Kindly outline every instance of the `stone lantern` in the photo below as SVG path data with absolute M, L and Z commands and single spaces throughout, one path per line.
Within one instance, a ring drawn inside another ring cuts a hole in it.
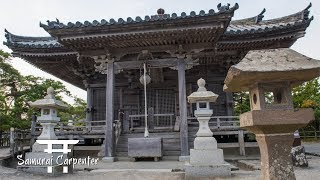
M 47 95 L 42 99 L 29 103 L 33 107 L 40 108 L 41 110 L 41 116 L 37 117 L 37 119 L 40 123 L 43 128 L 41 135 L 36 139 L 41 140 L 53 140 L 58 139 L 54 132 L 54 128 L 56 125 L 60 120 L 60 119 L 57 115 L 57 109 L 65 109 L 68 107 L 64 103 L 60 101 L 55 99 L 54 94 L 54 89 L 50 86 L 47 90 Z
M 36 118 L 40 123 L 43 128 L 41 135 L 36 139 L 41 140 L 56 140 L 58 139 L 54 132 L 54 128 L 60 119 L 57 115 L 57 109 L 64 109 L 68 107 L 61 101 L 55 99 L 54 94 L 54 90 L 51 86 L 47 90 L 47 95 L 42 99 L 30 103 L 31 107 L 41 108 L 41 115 Z M 32 152 L 25 153 L 25 159 L 37 159 L 41 158 L 45 160 L 52 159 L 52 165 L 24 166 L 19 166 L 20 169 L 24 171 L 29 172 L 41 174 L 49 174 L 49 166 L 51 170 L 49 175 L 57 175 L 63 172 L 62 166 L 59 166 L 56 161 L 57 157 L 63 155 L 61 161 L 67 159 L 67 154 L 62 154 L 62 152 L 56 152 L 48 153 L 44 151 L 49 148 L 47 144 L 40 144 L 37 142 L 35 142 L 32 148 Z M 51 146 L 54 149 L 62 149 L 62 144 L 55 144 Z
M 231 67 L 228 72 L 225 82 L 224 90 L 230 92 L 249 91 L 250 103 L 251 111 L 244 113 L 240 115 L 240 126 L 252 132 L 256 135 L 256 139 L 259 145 L 261 157 L 261 179 L 295 179 L 295 177 L 290 153 L 294 137 L 292 132 L 306 125 L 315 118 L 312 109 L 294 109 L 292 101 L 291 90 L 294 87 L 304 82 L 312 79 L 320 75 L 320 61 L 315 60 L 304 56 L 290 49 L 271 49 L 269 50 L 260 50 L 250 51 L 240 63 Z
M 215 102 L 218 97 L 215 93 L 206 90 L 205 85 L 206 84 L 204 79 L 200 78 L 197 82 L 199 87 L 197 91 L 192 93 L 188 98 L 189 103 L 196 103 L 196 109 L 194 113 L 197 118 L 199 122 L 199 129 L 195 136 L 197 136 L 194 141 L 194 149 L 190 149 L 190 164 L 186 164 L 185 170 L 186 170 L 186 179 L 199 178 L 211 178 L 216 177 L 227 176 L 231 175 L 231 170 L 230 165 L 225 163 L 223 154 L 223 150 L 217 148 L 217 143 L 216 139 L 212 136 L 213 134 L 210 129 L 208 124 L 210 119 L 213 112 L 209 104 L 211 102 Z

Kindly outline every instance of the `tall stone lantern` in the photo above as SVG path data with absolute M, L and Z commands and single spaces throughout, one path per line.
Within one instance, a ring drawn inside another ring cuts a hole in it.
M 194 149 L 190 149 L 190 164 L 186 164 L 185 170 L 186 172 L 186 179 L 209 178 L 225 176 L 231 175 L 231 170 L 230 165 L 225 163 L 224 159 L 223 150 L 217 148 L 217 143 L 216 139 L 212 136 L 213 134 L 210 129 L 208 124 L 212 114 L 213 114 L 213 110 L 210 107 L 210 102 L 215 102 L 218 97 L 215 93 L 206 90 L 205 85 L 206 83 L 204 79 L 200 78 L 197 82 L 199 87 L 197 91 L 192 93 L 188 98 L 189 103 L 196 103 L 196 109 L 194 113 L 197 118 L 199 122 L 199 129 L 195 136 L 197 136 L 194 141 Z
M 36 139 L 40 140 L 53 140 L 58 139 L 56 135 L 55 136 L 54 128 L 60 120 L 60 119 L 57 115 L 57 109 L 66 109 L 68 106 L 62 102 L 58 100 L 55 99 L 54 94 L 54 89 L 50 86 L 47 90 L 47 95 L 43 98 L 45 99 L 36 100 L 35 102 L 31 102 L 30 105 L 33 107 L 40 108 L 41 110 L 41 116 L 37 117 L 37 119 L 40 123 L 43 128 L 41 135 Z
M 224 90 L 230 92 L 249 91 L 250 103 L 251 111 L 244 113 L 240 115 L 240 126 L 254 133 L 260 149 L 261 159 L 261 178 L 265 180 L 270 179 L 295 179 L 295 176 L 290 152 L 294 139 L 293 132 L 298 129 L 306 125 L 315 118 L 312 109 L 294 109 L 292 99 L 291 92 L 292 88 L 304 82 L 312 79 L 320 75 L 320 61 L 315 60 L 302 55 L 291 49 L 271 49 L 269 50 L 257 50 L 249 52 L 240 63 L 231 67 L 228 72 L 225 82 Z
M 57 115 L 57 109 L 64 109 L 68 107 L 61 101 L 55 99 L 54 94 L 54 90 L 51 86 L 47 90 L 47 94 L 43 99 L 37 100 L 34 102 L 29 103 L 32 107 L 41 108 L 41 115 L 36 118 L 40 123 L 43 128 L 41 135 L 36 139 L 41 140 L 56 140 L 58 139 L 54 132 L 54 128 L 60 119 Z M 32 148 L 32 152 L 25 153 L 25 159 L 36 159 L 40 158 L 45 159 L 52 159 L 52 165 L 24 166 L 19 166 L 20 169 L 24 171 L 41 174 L 55 175 L 63 173 L 63 167 L 58 165 L 56 161 L 57 157 L 63 155 L 61 162 L 67 158 L 67 155 L 60 152 L 56 152 L 48 153 L 43 150 L 48 148 L 48 144 L 40 144 L 37 142 L 35 142 Z M 51 146 L 54 149 L 62 149 L 62 145 L 56 144 Z

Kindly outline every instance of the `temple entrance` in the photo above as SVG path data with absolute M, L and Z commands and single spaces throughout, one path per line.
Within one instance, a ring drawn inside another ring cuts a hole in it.
M 149 128 L 151 132 L 161 130 L 165 130 L 172 131 L 175 123 L 176 109 L 177 111 L 176 101 L 176 97 L 175 93 L 173 89 L 147 89 L 148 118 Z M 143 103 L 144 101 L 144 97 L 143 90 L 138 89 L 133 92 L 131 92 L 130 96 L 125 96 L 130 93 L 124 94 L 124 121 L 125 127 L 127 131 L 132 132 L 143 132 L 145 124 L 144 119 L 144 107 Z

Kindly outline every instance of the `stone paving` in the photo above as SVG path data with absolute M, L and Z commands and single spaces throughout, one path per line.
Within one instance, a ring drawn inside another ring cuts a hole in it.
M 91 169 L 87 169 L 87 167 L 83 166 L 78 166 L 73 174 L 68 174 L 58 177 L 54 178 L 46 176 L 34 175 L 16 171 L 15 169 L 0 167 L 0 179 L 7 180 L 11 179 L 16 180 L 26 180 L 30 179 L 34 180 L 47 179 L 68 179 L 72 180 L 91 179 L 103 179 L 110 180 L 116 179 L 123 180 L 121 179 L 139 180 L 137 179 L 155 180 L 159 179 L 163 180 L 167 179 L 174 180 L 179 180 L 184 178 L 184 172 L 178 171 L 183 167 L 184 163 L 175 161 L 145 162 L 147 161 L 136 162 L 132 162 L 121 161 L 113 163 L 104 163 L 100 162 L 99 164 Z M 308 156 L 309 164 L 309 168 L 295 168 L 295 172 L 297 179 L 306 180 L 311 180 L 318 179 L 320 172 L 320 157 L 312 156 Z M 241 169 L 241 170 L 232 171 L 232 176 L 228 178 L 219 178 L 222 179 L 241 179 L 252 180 L 259 179 L 260 173 L 259 169 L 254 171 Z M 258 160 L 244 160 L 259 167 L 260 161 Z
M 150 180 L 155 180 L 159 179 L 164 180 L 180 180 L 184 178 L 184 172 L 181 172 L 181 168 L 182 170 L 185 163 L 176 161 L 161 161 L 157 162 L 149 161 L 138 161 L 136 162 L 120 161 L 113 163 L 105 163 L 100 161 L 98 165 L 90 167 L 84 166 L 76 166 L 75 170 L 73 174 L 68 174 L 58 177 L 52 178 L 52 177 L 28 174 L 23 172 L 20 172 L 14 169 L 2 167 L 0 165 L 0 180 L 22 180 L 61 179 L 73 180 L 89 179 L 120 180 L 124 179 L 137 180 L 143 179 Z M 320 171 L 320 157 L 308 155 L 309 167 L 305 168 L 295 167 L 295 173 L 298 180 L 312 180 L 319 179 Z M 247 180 L 255 180 L 260 178 L 260 170 L 252 170 L 239 168 L 241 169 L 239 170 L 232 171 L 232 176 L 224 179 L 230 179 L 234 180 L 238 179 Z M 303 143 L 307 147 L 311 147 L 315 152 L 319 152 L 320 143 Z M 249 158 L 246 160 L 241 160 L 256 167 L 260 167 L 260 160 L 250 160 L 253 158 Z M 306 148 L 310 153 L 310 148 Z
M 310 154 L 314 154 L 315 155 L 320 156 L 320 143 L 318 142 L 303 142 L 302 144 L 305 148 L 306 153 Z

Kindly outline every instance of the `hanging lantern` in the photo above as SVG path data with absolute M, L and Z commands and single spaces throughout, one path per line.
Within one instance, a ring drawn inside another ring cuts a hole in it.
M 146 84 L 149 84 L 151 82 L 151 78 L 147 73 L 146 75 Z M 139 78 L 140 83 L 143 84 L 144 84 L 144 75 L 140 75 L 142 76 Z

